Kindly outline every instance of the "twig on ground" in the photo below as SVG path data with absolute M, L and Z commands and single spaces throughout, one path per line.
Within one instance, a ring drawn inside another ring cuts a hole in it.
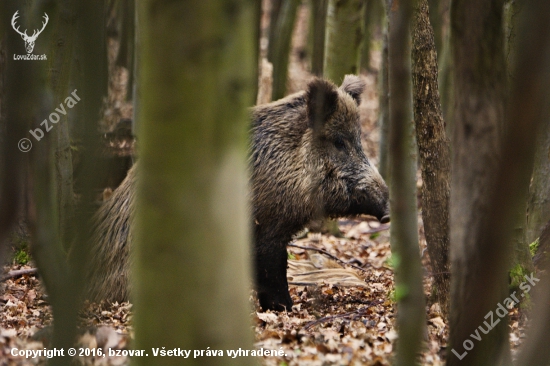
M 303 329 L 307 330 L 315 325 L 320 324 L 324 322 L 328 322 L 340 318 L 349 318 L 350 320 L 354 320 L 364 315 L 365 312 L 371 307 L 382 303 L 381 299 L 372 302 L 367 306 L 361 308 L 354 311 L 336 315 L 324 317 L 310 322 L 305 325 Z
M 309 246 L 302 246 L 294 244 L 288 244 L 288 246 L 293 247 L 294 247 L 305 250 L 311 250 L 319 252 L 338 262 L 343 264 L 344 265 L 350 266 L 363 272 L 367 272 L 365 269 L 347 262 L 337 257 L 322 249 L 317 248 Z M 370 262 L 365 264 L 371 266 Z
M 11 271 L 9 272 L 5 275 L 1 277 L 0 278 L 0 282 L 3 282 L 9 279 L 19 277 L 28 274 L 36 274 L 38 270 L 36 269 L 38 268 L 32 268 L 28 269 L 24 269 Z

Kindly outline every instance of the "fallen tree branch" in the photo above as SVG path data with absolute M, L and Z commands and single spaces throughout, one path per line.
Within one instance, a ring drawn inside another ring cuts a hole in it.
M 324 317 L 318 319 L 310 322 L 305 325 L 303 329 L 307 330 L 315 325 L 341 318 L 346 318 L 350 320 L 355 320 L 359 317 L 363 316 L 366 311 L 371 307 L 382 303 L 382 300 L 377 300 L 370 303 L 369 305 L 351 312 Z
M 319 252 L 338 262 L 344 264 L 342 265 L 347 265 L 364 272 L 368 272 L 365 269 L 355 265 L 348 263 L 343 260 L 342 260 L 337 257 L 322 249 L 317 248 L 308 246 L 302 246 L 294 244 L 288 244 L 288 246 L 293 247 L 294 247 L 305 250 L 311 250 Z M 367 265 L 371 266 L 370 262 L 364 264 Z
M 11 271 L 9 272 L 5 275 L 0 278 L 0 282 L 3 282 L 9 279 L 19 277 L 28 274 L 37 274 L 38 272 L 37 268 L 32 268 L 28 269 L 24 269 Z

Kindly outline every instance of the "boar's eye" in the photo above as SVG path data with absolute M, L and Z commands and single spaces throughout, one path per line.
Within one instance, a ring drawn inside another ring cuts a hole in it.
M 338 138 L 334 140 L 334 145 L 337 149 L 341 151 L 345 150 L 346 146 L 344 140 L 340 138 Z

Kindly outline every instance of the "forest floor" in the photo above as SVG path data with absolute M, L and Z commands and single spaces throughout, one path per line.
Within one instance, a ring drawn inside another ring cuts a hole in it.
M 389 237 L 389 225 L 382 225 L 370 217 L 337 220 L 341 236 L 306 232 L 289 247 L 289 278 L 291 295 L 295 305 L 289 312 L 262 312 L 251 290 L 250 298 L 256 349 L 283 350 L 285 355 L 280 357 L 262 357 L 263 365 L 391 365 L 398 333 L 395 328 L 396 307 Z M 39 350 L 48 346 L 48 333 L 40 330 L 53 323 L 47 296 L 36 276 L 29 274 L 3 280 L 0 285 L 0 365 L 25 365 L 44 364 L 45 358 L 28 359 L 11 356 L 10 349 Z M 132 304 L 103 304 L 87 304 L 80 314 L 81 331 L 78 342 L 80 348 L 129 349 L 133 337 Z M 438 303 L 434 303 L 431 296 L 432 282 L 421 217 L 419 213 L 419 250 L 424 266 L 424 288 L 427 300 L 426 311 L 426 328 L 422 352 L 418 357 L 421 365 L 444 365 L 447 349 L 448 326 Z M 371 63 L 371 70 L 363 74 L 367 87 L 362 97 L 361 112 L 364 150 L 376 166 L 379 135 L 377 122 L 378 110 L 377 74 L 380 62 L 380 52 L 374 47 Z M 289 92 L 301 91 L 312 76 L 307 70 L 307 61 L 304 57 L 307 31 L 307 8 L 301 6 L 293 40 L 293 48 L 289 73 Z M 118 119 L 131 117 L 131 108 L 118 98 L 111 98 L 104 129 L 113 131 Z M 80 365 L 126 365 L 131 360 L 125 356 L 102 357 L 84 356 L 77 358 Z M 523 336 L 518 308 L 510 311 L 510 342 L 512 350 L 516 351 Z M 120 78 L 113 78 L 111 87 L 120 91 L 125 89 Z M 24 267 L 14 262 L 4 272 L 32 267 L 32 262 Z M 264 53 L 268 41 L 264 38 L 261 43 Z M 266 15 L 262 21 L 265 29 Z

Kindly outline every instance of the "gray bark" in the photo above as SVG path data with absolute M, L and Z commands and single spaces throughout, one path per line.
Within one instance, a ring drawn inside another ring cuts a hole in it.
M 422 190 L 422 215 L 428 251 L 430 257 L 435 285 L 435 300 L 439 301 L 446 314 L 450 290 L 449 247 L 450 234 L 449 223 L 450 173 L 450 156 L 449 141 L 446 136 L 444 122 L 442 115 L 437 81 L 438 75 L 437 57 L 433 33 L 429 18 L 428 4 L 427 0 L 419 0 L 413 23 L 413 43 L 412 56 L 414 100 L 414 115 L 423 183 Z
M 504 300 L 508 294 L 508 271 L 510 245 L 504 245 L 514 234 L 508 231 L 512 226 L 509 215 L 510 202 L 517 191 L 507 191 L 511 188 L 508 184 L 518 173 L 501 176 L 501 160 L 506 82 L 502 20 L 502 0 L 460 0 L 452 2 L 451 17 L 451 42 L 454 88 L 452 181 L 451 186 L 451 285 L 450 336 L 448 366 L 461 365 L 466 361 L 469 365 L 510 364 L 507 321 L 506 316 L 470 350 L 466 351 L 463 345 L 479 327 L 487 328 L 484 324 L 486 314 L 495 310 L 496 305 Z M 462 361 L 452 350 L 466 358 Z M 511 236 L 502 238 L 502 232 Z M 501 192 L 497 197 L 494 192 Z
M 422 283 L 422 270 L 419 251 L 416 202 L 416 164 L 413 126 L 410 122 L 412 118 L 412 107 L 409 30 L 413 6 L 412 2 L 400 2 L 393 4 L 389 12 L 389 85 L 390 97 L 389 101 L 390 119 L 390 165 L 392 178 L 390 188 L 390 208 L 392 223 L 390 230 L 390 241 L 393 255 L 398 258 L 395 271 L 396 291 L 398 299 L 397 327 L 399 331 L 399 340 L 397 346 L 396 365 L 416 365 L 416 356 L 419 351 L 424 332 L 425 320 L 425 302 Z

